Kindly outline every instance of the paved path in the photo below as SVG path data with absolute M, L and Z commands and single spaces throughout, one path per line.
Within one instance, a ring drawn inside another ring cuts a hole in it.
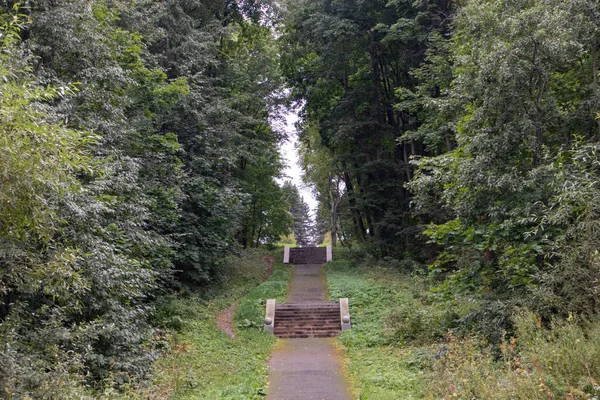
M 324 273 L 321 265 L 315 264 L 302 265 L 294 266 L 286 300 L 288 302 L 317 301 L 324 301 L 328 299 Z
M 350 384 L 345 375 L 342 356 L 335 345 L 335 339 L 327 338 L 310 338 L 308 339 L 280 339 L 272 352 L 268 366 L 270 370 L 267 400 L 351 400 Z M 300 265 L 294 267 L 292 278 L 288 292 L 287 301 L 320 301 L 327 300 L 327 294 L 324 276 L 321 265 Z

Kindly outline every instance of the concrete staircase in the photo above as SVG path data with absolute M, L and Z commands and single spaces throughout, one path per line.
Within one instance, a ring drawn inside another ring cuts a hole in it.
M 295 302 L 291 303 L 278 303 L 275 307 L 274 329 L 273 331 L 274 335 L 280 338 L 308 338 L 335 337 L 341 332 L 340 307 L 339 302 Z

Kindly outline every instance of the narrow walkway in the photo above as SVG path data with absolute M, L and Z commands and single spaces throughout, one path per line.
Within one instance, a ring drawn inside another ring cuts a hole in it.
M 268 365 L 270 370 L 267 400 L 351 400 L 350 384 L 343 373 L 343 361 L 342 356 L 335 345 L 335 339 L 327 338 L 311 338 L 307 339 L 280 339 L 273 351 Z M 295 265 L 288 294 L 287 301 L 322 301 L 327 299 L 325 280 L 321 265 Z
M 297 265 L 293 267 L 292 277 L 286 300 L 288 302 L 319 301 L 323 301 L 327 299 L 327 291 L 324 273 L 321 265 L 315 264 L 307 264 L 305 265 Z

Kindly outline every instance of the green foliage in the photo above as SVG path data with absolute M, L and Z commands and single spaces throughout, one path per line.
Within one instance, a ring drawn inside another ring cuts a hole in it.
M 178 288 L 225 281 L 231 272 L 224 267 L 224 255 L 236 249 L 236 236 L 246 221 L 263 229 L 250 243 L 254 245 L 275 240 L 289 225 L 281 190 L 273 181 L 282 167 L 275 148 L 281 136 L 270 128 L 279 80 L 271 31 L 258 22 L 263 1 L 239 7 L 228 1 L 198 3 L 198 7 L 176 1 L 164 3 L 86 2 L 74 1 L 24 3 L 27 17 L 13 17 L 6 2 L 1 11 L 2 32 L 0 118 L 2 122 L 0 148 L 8 154 L 0 162 L 3 172 L 0 193 L 0 321 L 2 356 L 0 386 L 13 396 L 85 397 L 83 386 L 94 395 L 110 397 L 147 377 L 163 343 L 154 325 L 182 330 L 182 318 L 153 316 L 155 297 Z M 249 216 L 248 205 L 253 196 L 262 199 L 261 211 Z M 245 165 L 251 165 L 253 172 L 244 175 Z M 253 23 L 241 13 L 252 12 Z
M 89 174 L 93 167 L 85 148 L 92 143 L 93 137 L 83 132 L 66 128 L 44 109 L 46 104 L 71 93 L 73 89 L 50 86 L 43 88 L 36 85 L 34 77 L 24 61 L 28 55 L 19 47 L 19 33 L 24 25 L 23 15 L 0 13 L 0 46 L 0 94 L 0 150 L 4 154 L 0 163 L 0 206 L 2 210 L 0 220 L 0 355 L 3 360 L 0 364 L 0 385 L 7 396 L 21 396 L 38 390 L 50 397 L 62 394 L 67 398 L 85 397 L 85 393 L 78 388 L 81 377 L 82 358 L 80 354 L 72 354 L 62 345 L 74 333 L 63 325 L 66 321 L 65 314 L 82 309 L 78 300 L 88 292 L 92 285 L 77 265 L 82 254 L 76 245 L 63 237 L 65 224 L 60 208 L 68 197 L 78 194 L 82 189 L 74 174 L 84 171 Z
M 164 344 L 164 329 L 178 330 L 197 345 L 205 339 L 214 344 L 205 361 L 231 347 L 205 320 L 219 308 L 163 295 L 192 288 L 207 296 L 236 276 L 223 256 L 243 248 L 274 244 L 292 229 L 300 245 L 330 230 L 333 243 L 347 246 L 328 270 L 333 297 L 353 297 L 356 329 L 341 338 L 357 354 L 368 356 L 386 345 L 394 348 L 381 359 L 391 363 L 396 354 L 405 374 L 397 380 L 377 363 L 357 361 L 356 370 L 370 370 L 362 394 L 376 398 L 417 396 L 419 378 L 407 371 L 437 364 L 426 344 L 441 340 L 450 328 L 475 329 L 489 341 L 509 347 L 504 331 L 519 334 L 519 358 L 531 357 L 530 340 L 543 350 L 555 344 L 562 354 L 570 343 L 595 337 L 594 323 L 563 324 L 556 318 L 596 318 L 598 308 L 599 214 L 598 170 L 600 20 L 594 0 L 504 1 L 309 1 L 283 2 L 283 11 L 273 1 L 120 1 L 40 1 L 0 7 L 0 314 L 0 386 L 8 397 L 64 398 L 111 397 L 146 380 Z M 306 182 L 312 184 L 320 202 L 317 232 L 307 232 L 308 209 L 292 187 L 277 185 L 283 165 L 276 146 L 286 136 L 275 128 L 286 100 L 300 109 L 300 149 Z M 479 340 L 451 340 L 448 345 L 471 361 L 466 371 L 451 359 L 448 380 L 468 375 L 472 386 L 453 386 L 476 397 L 507 394 L 488 382 L 506 379 L 525 393 L 533 389 L 531 379 L 501 369 Z M 231 357 L 255 372 L 271 344 L 259 334 L 264 298 L 283 296 L 288 275 L 280 270 L 243 300 L 236 315 L 241 334 L 265 351 L 255 358 L 237 348 Z M 542 393 L 576 397 L 593 396 L 594 376 L 574 367 L 574 375 L 538 376 L 534 361 L 527 373 L 543 381 Z M 219 384 L 206 391 L 208 397 L 260 397 L 265 381 L 247 375 L 228 392 Z M 523 332 L 525 321 L 513 317 L 521 306 L 533 310 L 552 331 Z M 427 262 L 434 287 L 427 295 L 422 266 L 406 256 Z M 427 347 L 415 352 L 397 350 L 396 344 Z M 565 356 L 573 365 L 594 364 L 576 351 L 582 362 Z M 546 351 L 547 369 L 562 369 Z M 367 260 L 375 266 L 369 274 L 357 265 Z M 258 283 L 253 274 L 240 287 Z
M 290 271 L 281 267 L 274 271 L 269 280 L 261 284 L 254 289 L 241 301 L 236 310 L 235 318 L 238 323 L 238 328 L 257 328 L 262 330 L 264 323 L 264 314 L 267 299 L 275 299 L 280 302 L 284 301 L 289 280 L 291 276 Z
M 451 2 L 441 1 L 399 2 L 353 2 L 302 1 L 286 3 L 284 33 L 281 39 L 283 49 L 282 66 L 292 88 L 294 99 L 300 103 L 303 120 L 300 126 L 300 139 L 305 179 L 314 185 L 319 197 L 322 216 L 328 219 L 329 229 L 342 244 L 371 243 L 374 254 L 397 254 L 419 242 L 409 212 L 410 195 L 403 185 L 412 178 L 411 155 L 423 154 L 423 146 L 410 138 L 404 139 L 404 134 L 418 125 L 418 109 L 398 105 L 398 97 L 415 89 L 417 82 L 411 71 L 420 65 L 429 46 L 429 34 L 440 36 L 446 28 L 446 17 L 451 11 Z
M 444 154 L 413 161 L 420 168 L 407 186 L 414 194 L 413 211 L 423 224 L 423 232 L 437 251 L 430 266 L 432 273 L 441 283 L 437 290 L 439 296 L 449 298 L 458 294 L 471 296 L 482 307 L 464 321 L 475 324 L 487 338 L 500 342 L 502 329 L 511 330 L 514 307 L 527 306 L 549 319 L 556 313 L 596 313 L 596 302 L 588 295 L 595 290 L 593 274 L 593 235 L 579 236 L 574 230 L 594 229 L 594 207 L 590 190 L 596 174 L 593 163 L 598 127 L 594 117 L 597 100 L 597 49 L 598 19 L 587 0 L 569 4 L 559 1 L 548 4 L 540 2 L 515 3 L 496 1 L 466 2 L 457 16 L 450 38 L 434 38 L 445 59 L 431 52 L 425 63 L 414 72 L 422 81 L 414 97 L 427 107 L 427 122 L 415 131 L 415 135 L 442 141 L 444 132 L 450 132 L 455 140 Z M 439 82 L 441 100 L 427 97 L 430 81 Z M 438 154 L 445 149 L 437 145 L 430 153 Z M 450 80 L 447 74 L 448 67 L 453 71 Z M 584 203 L 591 208 L 582 209 Z
M 363 262 L 353 266 L 346 260 L 329 262 L 327 270 L 331 298 L 351 297 L 351 312 L 353 323 L 353 330 L 342 335 L 342 342 L 351 347 L 398 346 L 396 345 L 427 343 L 443 338 L 448 331 L 457 327 L 459 319 L 466 315 L 470 309 L 468 304 L 459 305 L 458 300 L 443 304 L 430 302 L 427 295 L 427 285 L 423 278 L 401 274 L 395 268 L 391 268 L 381 263 L 374 263 L 369 270 Z
M 297 187 L 292 184 L 291 181 L 286 181 L 282 188 L 285 194 L 287 203 L 289 204 L 289 211 L 291 215 L 293 224 L 292 229 L 295 244 L 301 247 L 305 247 L 312 243 L 313 243 L 313 224 L 309 213 L 310 211 L 308 206 L 300 195 Z
M 421 277 L 399 273 L 397 269 L 376 261 L 365 261 L 354 249 L 351 254 L 339 254 L 347 252 L 336 252 L 335 261 L 328 263 L 326 269 L 330 298 L 349 297 L 352 329 L 341 334 L 340 340 L 347 350 L 350 371 L 360 389 L 359 396 L 366 399 L 393 399 L 397 398 L 418 399 L 425 397 L 424 369 L 431 364 L 435 350 L 431 345 L 445 336 L 449 329 L 455 327 L 459 318 L 468 313 L 469 305 L 458 302 L 445 304 L 429 302 L 427 294 L 427 282 Z
M 546 249 L 548 256 L 547 266 L 539 274 L 539 284 L 535 287 L 534 292 L 539 302 L 535 308 L 545 316 L 555 311 L 565 316 L 572 314 L 596 314 L 598 307 L 598 233 L 600 226 L 598 197 L 600 193 L 597 188 L 598 176 L 598 145 L 579 143 L 571 151 L 560 154 L 556 166 L 554 185 L 554 194 L 547 207 L 534 220 L 539 223 L 530 235 L 549 237 Z
M 56 196 L 63 196 L 66 192 L 79 190 L 79 186 L 74 174 L 82 170 L 91 170 L 90 160 L 85 153 L 85 146 L 91 143 L 92 137 L 84 133 L 66 128 L 63 124 L 53 122 L 51 117 L 42 108 L 44 103 L 72 94 L 74 88 L 56 87 L 43 88 L 36 85 L 29 68 L 20 59 L 19 38 L 18 34 L 23 24 L 17 15 L 1 26 L 2 48 L 0 55 L 0 75 L 3 77 L 0 88 L 2 95 L 0 99 L 1 117 L 1 134 L 0 149 L 4 154 L 0 166 L 2 170 L 2 189 L 0 200 L 3 211 L 0 226 L 0 236 L 24 241 L 31 240 L 48 241 L 60 224 L 55 210 L 43 199 L 46 192 Z
M 526 309 L 510 310 L 511 323 L 515 328 L 514 337 L 504 334 L 495 347 L 480 336 L 471 334 L 463 336 L 457 328 L 459 320 L 481 307 L 467 296 L 451 300 L 435 301 L 429 290 L 429 282 L 419 275 L 410 276 L 382 264 L 356 258 L 352 261 L 337 256 L 337 261 L 329 263 L 326 270 L 331 297 L 349 296 L 353 330 L 344 332 L 340 339 L 347 351 L 349 368 L 360 389 L 359 398 L 372 399 L 436 399 L 445 398 L 526 399 L 569 398 L 584 399 L 596 397 L 600 388 L 597 383 L 600 365 L 598 361 L 599 319 L 579 320 L 572 315 L 568 319 L 556 318 L 547 323 L 539 316 Z

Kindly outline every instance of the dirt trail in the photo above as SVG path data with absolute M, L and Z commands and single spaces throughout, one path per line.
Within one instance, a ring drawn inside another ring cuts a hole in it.
M 224 310 L 219 313 L 216 318 L 216 322 L 221 331 L 230 336 L 232 340 L 237 340 L 233 328 L 233 322 L 235 310 L 237 307 L 238 303 L 237 301 L 231 305 L 231 306 Z
M 231 305 L 231 306 L 224 310 L 219 313 L 216 318 L 216 322 L 221 331 L 230 336 L 232 340 L 236 340 L 235 332 L 233 328 L 234 320 L 234 314 L 238 304 L 237 300 L 236 302 Z M 266 270 L 266 278 L 268 279 L 273 272 L 273 265 L 275 261 L 275 257 L 271 255 L 265 255 L 261 257 L 263 262 L 264 262 Z
M 336 345 L 335 339 L 327 338 L 310 338 L 308 339 L 280 339 L 272 352 L 268 365 L 270 370 L 267 400 L 349 400 L 353 398 L 350 390 L 351 386 L 346 374 L 342 355 Z M 294 267 L 292 278 L 288 292 L 287 301 L 323 301 L 328 299 L 325 280 L 321 265 L 299 265 Z
M 273 265 L 275 261 L 275 257 L 272 255 L 268 254 L 263 256 L 262 255 L 262 260 L 265 264 L 266 268 L 266 275 L 267 279 L 269 279 L 273 272 Z

